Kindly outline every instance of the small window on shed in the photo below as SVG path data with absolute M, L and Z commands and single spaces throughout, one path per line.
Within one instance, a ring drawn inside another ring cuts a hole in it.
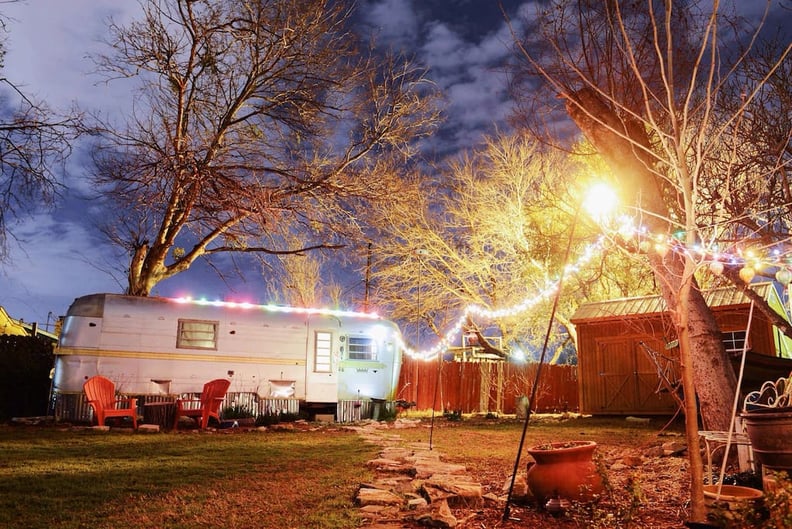
M 215 321 L 193 320 L 179 320 L 178 325 L 177 348 L 205 349 L 217 350 L 217 337 L 219 322 Z
M 361 336 L 348 336 L 348 358 L 351 360 L 377 360 L 377 353 L 375 343 L 371 337 Z
M 731 331 L 722 333 L 722 339 L 727 353 L 741 353 L 744 349 L 746 338 L 746 331 Z

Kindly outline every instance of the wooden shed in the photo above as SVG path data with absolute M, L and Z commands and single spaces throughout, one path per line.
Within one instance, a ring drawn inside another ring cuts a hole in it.
M 679 382 L 678 344 L 676 332 L 663 298 L 659 295 L 588 303 L 580 306 L 571 319 L 578 332 L 578 373 L 580 404 L 582 413 L 625 415 L 657 415 L 674 413 L 678 405 L 668 389 Z M 743 392 L 758 388 L 762 381 L 789 374 L 792 364 L 792 341 L 771 324 L 758 310 L 754 310 L 749 329 L 750 301 L 735 287 L 724 287 L 705 292 L 706 301 L 713 311 L 727 349 L 735 365 L 739 365 L 747 335 L 750 358 L 742 386 Z M 763 297 L 777 313 L 788 319 L 781 297 L 773 283 L 755 283 L 750 287 Z

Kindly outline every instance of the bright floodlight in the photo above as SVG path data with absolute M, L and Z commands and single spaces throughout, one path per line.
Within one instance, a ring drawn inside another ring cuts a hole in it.
M 603 223 L 613 212 L 616 208 L 618 201 L 616 193 L 607 185 L 603 183 L 599 183 L 590 188 L 586 194 L 583 202 L 583 206 L 586 212 L 598 223 Z

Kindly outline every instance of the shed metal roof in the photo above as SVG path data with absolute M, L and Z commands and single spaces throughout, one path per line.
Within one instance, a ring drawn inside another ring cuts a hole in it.
M 0 335 L 4 334 L 26 336 L 28 333 L 22 324 L 18 321 L 10 317 L 2 306 L 0 306 Z
M 650 296 L 626 298 L 586 303 L 578 307 L 570 320 L 574 323 L 591 320 L 639 315 L 659 314 L 667 311 L 665 300 L 659 295 Z M 750 303 L 750 299 L 734 286 L 708 290 L 703 292 L 706 303 L 712 308 Z M 752 289 L 766 300 L 772 295 L 777 295 L 771 282 L 750 284 Z
M 43 336 L 49 339 L 53 342 L 57 342 L 58 336 L 55 334 L 40 328 L 37 324 L 31 324 L 11 318 L 6 311 L 4 307 L 0 306 L 0 335 L 4 334 L 22 336 Z

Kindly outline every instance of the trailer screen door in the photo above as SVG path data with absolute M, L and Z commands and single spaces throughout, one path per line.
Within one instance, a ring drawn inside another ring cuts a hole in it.
M 334 345 L 334 333 L 326 328 L 322 329 L 312 329 L 312 338 L 307 339 L 306 344 L 309 348 L 306 369 L 306 401 L 320 403 L 333 403 L 337 401 L 337 365 L 334 365 L 334 346 L 337 350 L 337 344 Z
M 331 372 L 331 333 L 322 331 L 317 331 L 315 334 L 315 354 L 314 371 L 320 373 L 327 373 Z

